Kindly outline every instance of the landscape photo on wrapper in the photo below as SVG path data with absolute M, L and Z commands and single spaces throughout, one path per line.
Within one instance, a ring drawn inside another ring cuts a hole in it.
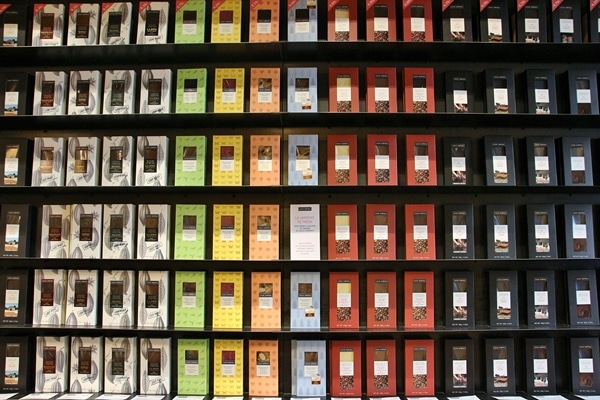
M 19 146 L 17 145 L 15 146 L 7 146 L 5 151 L 4 174 L 4 185 L 16 185 L 18 182 Z
M 20 281 L 20 279 L 13 279 L 9 278 L 6 282 L 5 299 L 5 303 L 4 318 L 18 318 L 19 312 Z M 7 353 L 9 349 L 7 346 Z M 6 356 L 9 357 L 9 355 Z

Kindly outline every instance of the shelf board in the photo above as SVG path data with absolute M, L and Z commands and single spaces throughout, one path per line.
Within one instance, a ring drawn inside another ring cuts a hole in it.
M 84 187 L 33 187 L 29 186 L 19 187 L 0 187 L 0 197 L 22 195 L 32 199 L 36 196 L 50 197 L 57 196 L 67 200 L 70 196 L 88 197 L 103 196 L 126 196 L 165 195 L 182 196 L 203 194 L 208 195 L 277 195 L 300 194 L 304 196 L 330 194 L 355 194 L 359 192 L 365 195 L 389 194 L 433 196 L 438 195 L 561 195 L 567 196 L 600 194 L 600 186 L 482 186 L 478 185 L 468 186 L 365 186 L 328 186 L 324 185 L 316 186 L 245 186 L 146 186 L 112 187 L 106 186 Z M 69 204 L 76 202 L 71 200 Z
M 547 129 L 551 127 L 569 130 L 574 129 L 596 129 L 600 124 L 600 115 L 574 115 L 566 114 L 546 115 L 524 114 L 506 114 L 502 115 L 478 113 L 466 114 L 438 113 L 423 114 L 407 113 L 331 113 L 327 112 L 311 113 L 280 113 L 242 113 L 160 114 L 105 115 L 15 116 L 0 116 L 0 131 L 48 130 L 74 131 L 107 130 L 116 128 L 129 130 L 150 129 L 190 129 L 197 133 L 199 129 L 232 128 L 332 128 L 391 128 L 404 127 L 425 129 L 470 128 L 476 130 L 480 128 L 496 128 Z
M 101 45 L 81 46 L 31 47 L 0 48 L 0 57 L 3 61 L 3 67 L 9 69 L 23 69 L 23 60 L 28 59 L 27 69 L 40 70 L 106 68 L 137 68 L 141 65 L 152 68 L 203 66 L 209 64 L 227 65 L 241 62 L 263 64 L 337 62 L 347 60 L 345 64 L 365 64 L 367 60 L 376 60 L 377 65 L 383 62 L 421 63 L 471 63 L 484 61 L 490 63 L 531 63 L 540 64 L 557 63 L 566 64 L 573 60 L 583 60 L 589 64 L 600 63 L 600 45 L 596 43 L 567 44 L 557 43 L 528 44 L 524 43 L 438 42 L 421 43 L 401 42 L 335 42 L 320 41 L 316 42 L 222 43 L 138 45 L 107 46 Z
M 589 326 L 585 327 L 565 325 L 551 328 L 534 328 L 526 326 L 518 327 L 492 328 L 488 326 L 477 326 L 473 328 L 449 329 L 442 326 L 432 329 L 406 329 L 402 328 L 386 330 L 367 330 L 365 326 L 357 330 L 331 330 L 327 328 L 322 328 L 318 330 L 293 330 L 286 328 L 279 330 L 253 330 L 248 327 L 243 329 L 219 330 L 214 330 L 209 327 L 204 329 L 196 328 L 175 328 L 171 326 L 164 329 L 145 328 L 93 327 L 40 326 L 24 325 L 0 325 L 0 329 L 11 335 L 27 334 L 34 330 L 37 335 L 71 335 L 75 332 L 82 336 L 98 336 L 100 331 L 105 336 L 122 336 L 157 337 L 165 336 L 174 337 L 188 337 L 192 335 L 196 337 L 217 338 L 251 338 L 269 339 L 273 338 L 286 339 L 295 339 L 300 333 L 305 340 L 322 338 L 341 339 L 357 338 L 361 340 L 372 339 L 435 336 L 463 336 L 471 334 L 505 333 L 518 334 L 541 333 L 549 334 L 566 332 L 589 333 L 596 334 L 600 332 L 600 326 Z
M 476 271 L 501 270 L 515 270 L 519 271 L 551 269 L 557 271 L 563 271 L 576 269 L 585 270 L 597 269 L 600 265 L 600 259 L 527 259 L 499 260 L 487 259 L 465 260 L 442 259 L 430 260 L 317 260 L 313 261 L 287 260 L 176 260 L 172 259 L 160 260 L 120 259 L 52 259 L 33 257 L 15 258 L 3 258 L 1 269 L 63 269 L 66 262 L 70 269 L 127 270 L 210 271 L 224 271 L 229 270 L 250 272 L 259 271 L 363 271 L 367 268 L 380 271 L 395 271 L 399 273 L 412 270 L 429 271 L 460 271 L 467 270 Z

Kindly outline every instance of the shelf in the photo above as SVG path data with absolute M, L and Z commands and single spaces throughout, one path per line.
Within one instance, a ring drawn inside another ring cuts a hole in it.
M 361 194 L 370 195 L 388 194 L 429 196 L 442 195 L 524 195 L 563 195 L 567 196 L 586 195 L 600 195 L 600 186 L 481 186 L 477 185 L 469 186 L 368 186 L 364 185 L 356 186 L 328 186 L 324 185 L 316 186 L 245 186 L 164 186 L 160 187 L 150 186 L 110 187 L 106 186 L 84 187 L 0 187 L 0 197 L 18 195 L 27 196 L 29 203 L 37 196 L 42 196 L 47 203 L 47 197 L 58 196 L 69 200 L 67 204 L 79 203 L 70 196 L 76 196 L 80 198 L 100 196 L 110 196 L 114 203 L 116 196 L 128 197 L 133 196 L 142 197 L 148 195 L 169 195 L 186 197 L 196 195 L 230 195 L 234 198 L 238 195 L 277 195 L 300 194 L 307 196 L 314 195 L 355 194 L 358 190 Z M 62 200 L 52 204 L 64 204 Z M 142 199 L 137 202 L 142 203 L 146 201 Z
M 165 114 L 101 115 L 79 116 L 70 115 L 54 116 L 0 116 L 0 131 L 15 131 L 34 130 L 49 131 L 53 130 L 70 131 L 113 129 L 117 126 L 122 130 L 159 129 L 189 129 L 195 133 L 200 129 L 231 128 L 333 128 L 393 128 L 403 127 L 424 129 L 441 128 L 470 128 L 474 129 L 495 127 L 529 129 L 545 129 L 549 127 L 568 130 L 575 128 L 596 129 L 600 124 L 600 115 L 581 115 L 559 114 L 555 115 L 511 114 L 502 115 L 473 113 L 469 114 L 436 113 L 430 114 L 396 113 L 331 113 L 327 112 L 311 113 L 281 113 L 250 113 L 228 114 L 215 113 L 193 114 Z M 477 136 L 481 136 L 481 132 L 477 131 Z
M 472 260 L 449 259 L 423 260 L 320 260 L 309 261 L 289 260 L 184 260 L 98 259 L 50 259 L 34 257 L 20 258 L 3 258 L 1 269 L 65 269 L 125 270 L 212 271 L 243 271 L 247 272 L 258 271 L 362 271 L 366 269 L 380 271 L 394 271 L 398 272 L 411 270 L 443 272 L 448 271 L 464 271 L 515 270 L 519 271 L 551 269 L 557 271 L 563 271 L 576 269 L 583 270 L 597 269 L 600 265 L 600 259 L 525 259 L 503 260 L 482 259 Z
M 31 333 L 31 329 L 35 329 L 38 335 L 47 335 L 58 336 L 65 335 L 74 336 L 74 332 L 79 336 L 108 336 L 169 337 L 236 338 L 243 337 L 249 339 L 296 339 L 300 334 L 304 340 L 327 339 L 351 339 L 358 340 L 396 338 L 396 339 L 435 336 L 451 337 L 456 336 L 467 336 L 471 334 L 486 334 L 495 333 L 499 334 L 516 333 L 526 334 L 542 332 L 547 335 L 560 334 L 566 331 L 583 335 L 588 334 L 597 335 L 600 331 L 600 326 L 561 326 L 550 328 L 536 328 L 524 326 L 518 327 L 492 328 L 488 326 L 477 326 L 473 328 L 448 329 L 442 326 L 432 329 L 405 329 L 401 328 L 394 330 L 367 330 L 365 326 L 357 330 L 331 330 L 324 328 L 317 330 L 290 330 L 289 328 L 280 330 L 253 330 L 248 327 L 240 330 L 214 330 L 210 328 L 201 329 L 195 328 L 175 328 L 170 326 L 165 329 L 142 328 L 94 327 L 79 328 L 62 326 L 22 326 L 0 325 L 0 329 L 10 335 L 18 335 Z
M 568 44 L 542 43 L 538 44 L 512 43 L 483 43 L 477 42 L 463 43 L 441 42 L 418 43 L 400 42 L 320 42 L 231 43 L 175 44 L 106 46 L 100 45 L 88 46 L 31 47 L 0 48 L 0 57 L 3 61 L 3 69 L 23 69 L 23 60 L 28 59 L 27 70 L 61 70 L 98 68 L 103 69 L 124 68 L 154 68 L 173 67 L 181 68 L 211 64 L 269 63 L 274 64 L 286 63 L 331 62 L 348 64 L 357 63 L 365 64 L 369 60 L 374 60 L 373 65 L 387 62 L 411 64 L 426 63 L 471 63 L 484 61 L 490 63 L 553 63 L 570 64 L 574 60 L 583 60 L 587 63 L 600 63 L 600 44 L 594 43 Z

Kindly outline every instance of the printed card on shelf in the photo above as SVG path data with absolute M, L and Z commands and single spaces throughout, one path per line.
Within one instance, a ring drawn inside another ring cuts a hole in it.
M 290 260 L 321 260 L 320 225 L 320 204 L 292 204 L 290 207 Z
M 212 186 L 241 186 L 243 178 L 242 162 L 243 160 L 243 136 L 239 135 L 218 135 L 213 136 L 212 155 Z
M 328 244 L 328 260 L 358 260 L 358 232 L 357 227 L 358 213 L 356 204 L 327 204 Z
M 31 100 L 31 90 L 34 82 L 31 75 L 27 73 L 17 72 L 0 73 L 0 115 L 8 116 L 27 115 L 31 114 L 32 101 Z M 1 35 L 2 26 L 0 22 L 0 33 Z M 1 19 L 2 14 L 0 14 Z
M 33 11 L 32 44 L 32 46 L 61 46 L 64 40 L 65 20 L 65 4 L 41 4 L 34 4 Z
M 174 316 L 175 320 L 174 324 L 175 328 L 185 327 L 188 328 L 197 328 L 202 329 L 205 325 L 205 293 L 206 273 L 203 271 L 176 271 L 175 282 L 175 309 Z
M 489 289 L 490 307 L 489 311 L 491 327 L 511 327 L 515 328 L 519 326 L 519 313 L 518 276 L 516 271 L 489 271 Z
M 4 204 L 0 210 L 0 238 L 4 238 L 4 246 L 0 248 L 0 257 L 27 257 L 31 256 L 32 244 L 34 233 L 33 221 L 34 222 L 32 206 L 20 204 L 14 205 Z
M 394 329 L 397 327 L 396 286 L 396 271 L 386 272 L 379 272 L 367 271 L 367 329 Z
M 244 368 L 244 343 L 243 339 L 235 340 L 214 339 L 214 362 L 213 364 L 214 396 L 239 396 L 243 395 Z
M 69 3 L 69 9 L 67 45 L 71 46 L 86 45 L 94 45 L 98 43 L 98 31 L 101 14 L 100 13 L 100 4 L 84 3 Z
M 242 16 L 242 0 L 220 0 L 212 2 L 211 35 L 211 43 L 239 43 L 241 40 Z
M 556 223 L 555 208 L 554 204 L 527 204 L 526 211 L 527 209 L 528 243 L 528 254 L 529 258 L 558 258 Z
M 137 361 L 138 354 L 137 350 L 138 346 L 138 337 L 105 337 L 104 348 L 104 371 L 104 393 L 117 394 L 134 394 L 137 390 Z
M 596 274 L 594 270 L 568 270 L 567 277 L 569 304 L 569 322 L 570 326 L 597 326 L 600 322 L 599 307 L 598 302 Z
M 103 273 L 103 304 L 102 327 L 113 327 L 128 328 L 134 326 L 135 276 L 134 271 L 126 271 L 116 270 L 112 271 L 106 270 Z
M 495 339 L 485 338 L 486 381 L 487 392 L 494 396 L 513 396 L 516 394 L 515 389 L 515 365 L 514 342 L 513 338 L 501 339 Z
M 359 73 L 358 68 L 329 68 L 329 112 L 359 112 Z
M 9 337 L 3 336 L 0 340 L 0 357 L 6 361 L 0 364 L 0 374 L 6 377 L 0 383 L 0 389 L 2 392 L 3 400 L 8 399 L 16 395 L 17 392 L 23 393 L 27 391 L 30 386 L 28 369 L 30 368 L 30 358 L 28 352 L 31 347 L 29 337 Z
M 39 71 L 35 73 L 35 89 L 33 101 L 33 115 L 42 116 L 46 116 L 65 115 L 67 108 L 67 85 L 68 77 L 65 72 L 57 71 Z
M 378 113 L 394 113 L 398 111 L 397 84 L 397 71 L 395 67 L 367 67 L 366 72 L 367 85 L 366 102 L 366 111 Z
M 141 70 L 140 105 L 139 114 L 167 114 L 171 112 L 171 93 L 172 71 L 169 69 L 159 69 L 147 70 Z
M 59 326 L 63 324 L 65 320 L 67 274 L 66 270 L 48 270 L 36 269 L 34 274 L 35 278 L 34 294 L 33 299 L 33 326 L 42 326 L 46 325 L 53 326 Z
M 526 361 L 527 393 L 535 394 L 538 400 L 542 396 L 551 395 L 556 393 L 556 377 L 554 339 L 550 338 L 538 337 L 540 338 L 525 338 L 525 359 Z
M 327 186 L 341 185 L 356 186 L 358 182 L 357 157 L 357 135 L 353 134 L 349 135 L 327 135 Z
M 195 69 L 179 69 L 176 71 L 177 75 L 176 88 L 176 113 L 180 114 L 185 113 L 204 113 L 206 110 L 206 100 L 207 72 L 206 68 L 197 68 Z
M 474 343 L 472 339 L 446 339 L 444 342 L 444 349 L 445 357 L 444 361 L 445 367 L 445 389 L 448 394 L 460 397 L 452 397 L 456 399 L 468 400 L 468 395 L 474 393 L 475 381 L 474 355 L 475 351 Z
M 138 17 L 137 44 L 165 44 L 167 41 L 167 33 L 169 17 L 169 2 L 151 1 L 139 1 Z
M 394 396 L 397 394 L 396 383 L 396 340 L 367 340 L 366 345 L 367 373 L 366 377 L 367 385 L 367 396 L 373 396 L 377 397 L 386 396 Z
M 410 185 L 437 186 L 436 143 L 436 139 L 435 135 L 406 135 L 407 169 L 407 184 Z
M 398 182 L 397 143 L 397 138 L 395 134 L 390 135 L 384 134 L 367 134 L 367 185 L 387 185 L 396 186 Z
M 97 270 L 69 270 L 68 275 L 66 318 L 65 322 L 65 326 L 78 328 L 85 327 L 96 327 L 97 323 L 98 306 L 100 301 L 98 293 L 99 279 L 99 275 Z
M 445 307 L 445 324 L 446 328 L 473 328 L 475 325 L 475 289 L 474 276 L 473 271 L 447 271 L 445 274 L 446 302 Z
M 137 253 L 137 259 L 170 259 L 170 205 L 164 204 L 138 204 L 138 217 L 137 232 L 138 236 Z
M 432 204 L 405 204 L 405 236 L 406 258 L 413 260 L 436 260 L 435 230 L 435 206 Z
M 359 329 L 359 279 L 358 272 L 329 272 L 329 329 Z
M 31 307 L 31 280 L 28 271 L 24 270 L 3 270 L 0 274 L 0 302 L 3 299 L 5 306 L 4 311 L 0 316 L 0 323 L 3 325 L 19 325 L 23 326 L 29 318 Z
M 105 204 L 103 208 L 103 241 L 102 258 L 107 259 L 130 259 L 134 257 L 134 225 L 136 218 L 136 210 L 134 204 Z
M 249 260 L 279 260 L 279 237 L 280 233 L 279 218 L 279 205 L 275 204 L 271 205 L 262 205 L 250 204 L 249 209 Z
M 205 186 L 206 168 L 207 140 L 206 136 L 176 136 L 175 165 L 175 177 L 174 186 Z
M 214 113 L 244 113 L 244 73 L 244 68 L 215 68 L 214 109 Z
M 138 136 L 137 141 L 136 166 L 136 186 L 167 186 L 168 151 L 169 138 L 165 136 Z
M 404 327 L 407 329 L 413 329 L 417 328 L 422 329 L 434 329 L 434 304 L 435 299 L 434 282 L 434 273 L 431 271 L 405 271 L 404 276 L 404 294 L 405 310 Z
M 41 258 L 68 258 L 70 253 L 70 245 L 71 223 L 71 205 L 43 205 L 43 212 L 41 236 L 40 255 Z
M 205 30 L 206 0 L 177 0 L 175 4 L 175 43 L 204 43 L 205 39 Z
M 70 374 L 70 387 L 69 391 L 72 393 L 95 393 L 103 390 L 103 379 L 102 381 L 104 363 L 103 352 L 104 339 L 101 337 L 76 337 L 71 337 Z
M 279 393 L 279 344 L 277 340 L 249 340 L 249 395 L 261 397 L 277 397 Z
M 67 152 L 66 186 L 97 186 L 100 172 L 100 159 L 101 155 L 100 146 L 100 139 L 96 137 L 70 137 L 68 140 Z
M 529 327 L 548 327 L 552 328 L 556 327 L 556 319 L 557 315 L 556 308 L 556 285 L 555 272 L 552 270 L 542 270 L 540 271 L 527 271 L 526 277 L 527 293 L 527 322 Z
M 252 299 L 251 304 L 251 328 L 258 330 L 276 330 L 281 329 L 281 272 L 252 272 L 251 277 L 251 295 Z
M 280 68 L 250 68 L 250 112 L 280 112 Z
M 406 394 L 412 396 L 434 396 L 435 394 L 434 343 L 434 339 L 425 339 L 423 340 L 405 340 L 405 386 Z
M 243 256 L 243 205 L 227 204 L 215 204 L 213 207 L 213 260 L 241 260 Z
M 319 272 L 296 272 L 292 271 L 290 274 L 290 288 L 291 292 L 290 309 L 290 330 L 320 330 L 320 311 L 321 305 L 320 288 L 321 284 Z
M 288 68 L 287 79 L 287 112 L 318 112 L 317 80 L 317 68 Z
M 434 84 L 434 68 L 404 68 L 403 72 L 404 88 L 404 108 L 405 112 L 420 113 L 435 113 Z M 407 151 L 411 150 L 407 148 Z
M 28 28 L 29 16 L 27 4 L 23 3 L 24 4 L 3 4 L 0 7 L 0 36 L 2 39 L 2 47 L 19 47 L 27 45 Z
M 365 209 L 367 226 L 366 241 L 366 259 L 375 260 L 396 260 L 396 204 L 367 204 Z
M 102 155 L 102 186 L 134 186 L 134 177 L 133 172 L 135 149 L 132 136 L 113 136 L 103 138 Z
M 104 78 L 104 89 L 103 114 L 133 114 L 135 110 L 136 76 L 136 72 L 132 70 L 106 70 Z
M 281 181 L 280 172 L 281 148 L 279 135 L 251 135 L 250 140 L 250 186 L 279 186 Z
M 180 204 L 175 206 L 175 214 L 174 259 L 200 260 L 205 259 L 205 238 L 206 216 L 206 205 Z
M 140 338 L 140 345 L 139 367 L 140 373 L 140 395 L 164 395 L 170 393 L 171 371 L 171 338 Z
M 396 5 L 394 0 L 375 0 L 367 3 L 367 41 L 386 42 L 395 42 L 397 37 L 396 30 Z M 404 1 L 403 5 L 409 3 Z
M 331 340 L 329 343 L 330 356 L 331 386 L 330 391 L 332 396 L 351 397 L 360 397 L 362 393 L 361 354 L 361 340 Z
M 69 386 L 69 367 L 68 363 L 69 351 L 69 336 L 60 337 L 42 336 L 37 336 L 36 341 L 35 372 L 35 391 L 42 393 L 60 393 L 67 390 Z
M 259 0 L 251 3 L 250 8 L 249 42 L 275 42 L 279 41 L 280 7 L 280 0 Z
M 242 329 L 243 321 L 243 296 L 244 272 L 226 272 L 218 271 L 213 273 L 213 296 L 212 303 L 213 317 L 212 326 L 213 330 L 237 330 Z
M 318 139 L 318 135 L 301 135 L 295 134 L 288 136 L 288 185 L 293 186 L 318 186 L 319 177 L 318 160 L 318 150 L 319 146 Z
M 327 380 L 326 370 L 327 360 L 327 348 L 325 340 L 292 340 L 292 347 L 295 347 L 295 359 L 292 359 L 292 364 L 295 364 L 296 374 L 292 376 L 292 380 L 296 381 L 295 390 L 292 395 L 307 397 L 311 396 L 316 397 L 326 396 Z
M 132 20 L 132 9 L 133 7 L 131 2 L 109 2 L 105 3 L 102 3 L 102 11 L 100 32 L 99 39 L 99 43 L 103 45 L 125 45 L 130 43 L 130 39 Z
M 357 16 L 358 11 L 357 2 L 353 0 L 334 0 L 328 2 L 328 10 L 327 25 L 328 29 L 327 40 L 331 42 L 335 41 L 338 42 L 352 42 L 356 41 L 358 37 Z
M 209 339 L 178 339 L 177 344 L 178 367 L 177 380 L 178 395 L 184 395 L 203 396 L 208 394 L 209 386 L 209 375 L 210 371 L 209 362 L 210 346 Z
M 316 42 L 318 34 L 318 9 L 316 0 L 287 0 L 288 24 L 287 22 L 288 37 L 288 41 L 293 42 Z
M 597 337 L 586 337 L 582 338 L 570 338 L 570 350 L 572 385 L 573 393 L 582 398 L 589 399 L 597 398 L 600 391 L 600 386 L 598 382 L 600 365 L 599 361 L 600 355 L 599 346 Z
M 138 307 L 138 328 L 145 328 L 164 329 L 169 325 L 168 310 L 169 295 L 168 291 L 169 285 L 169 271 L 138 271 L 138 299 L 137 303 Z
M 432 4 L 431 0 L 413 0 L 410 2 L 404 2 L 402 11 L 403 15 L 404 41 L 409 42 L 433 42 L 432 11 Z

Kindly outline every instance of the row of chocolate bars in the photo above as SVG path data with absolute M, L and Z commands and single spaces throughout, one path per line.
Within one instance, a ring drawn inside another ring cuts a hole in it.
M 445 137 L 441 139 L 432 134 L 305 134 L 271 135 L 251 134 L 249 138 L 241 135 L 175 136 L 175 151 L 169 146 L 172 138 L 165 136 L 106 136 L 36 137 L 33 142 L 26 138 L 0 138 L 0 186 L 93 187 L 167 186 L 190 187 L 211 185 L 236 187 L 245 186 L 281 187 L 304 186 L 436 186 L 440 184 L 457 187 L 486 186 L 588 187 L 594 185 L 592 138 L 585 136 L 566 136 L 559 139 L 552 136 L 527 136 L 524 140 L 507 135 L 488 135 L 481 140 L 468 137 Z M 518 161 L 519 149 L 528 155 L 525 163 Z M 438 147 L 442 147 L 443 157 L 438 155 Z M 475 157 L 483 152 L 484 158 Z M 287 154 L 282 148 L 287 144 Z
M 186 339 L 121 337 L 37 336 L 33 347 L 33 338 L 0 337 L 0 353 L 8 360 L 0 366 L 5 378 L 0 384 L 3 390 L 24 393 L 35 390 L 23 399 L 102 399 L 127 399 L 138 392 L 140 400 L 148 396 L 160 400 L 176 394 L 175 400 L 184 396 L 265 396 L 275 397 L 291 392 L 292 398 L 323 398 L 327 395 L 359 399 L 363 395 L 388 398 L 399 394 L 437 399 L 436 394 L 443 396 L 475 395 L 476 381 L 478 390 L 486 390 L 488 396 L 510 396 L 515 400 L 517 392 L 533 396 L 557 394 L 557 388 L 588 396 L 599 392 L 599 343 L 597 337 L 571 338 L 566 344 L 570 362 L 561 363 L 555 352 L 555 338 L 525 338 L 522 344 L 512 338 L 481 338 L 481 345 L 474 339 L 445 339 L 441 348 L 434 339 L 306 340 L 291 340 L 291 350 L 283 351 L 281 339 L 213 339 Z M 290 373 L 291 389 L 284 376 Z M 443 371 L 443 377 L 436 377 L 436 371 Z M 571 387 L 565 382 L 571 374 Z M 519 379 L 519 372 L 526 379 Z
M 435 94 L 435 76 L 433 67 L 414 67 L 400 68 L 400 78 L 396 67 L 366 67 L 362 73 L 358 67 L 328 68 L 328 108 L 326 99 L 319 98 L 319 69 L 315 67 L 287 68 L 283 77 L 280 68 L 215 68 L 209 82 L 214 83 L 214 94 L 210 95 L 207 88 L 209 79 L 207 68 L 177 69 L 175 79 L 172 69 L 142 69 L 138 74 L 135 70 L 77 71 L 38 71 L 35 75 L 35 88 L 29 74 L 18 72 L 0 73 L 0 105 L 5 116 L 24 115 L 83 115 L 163 114 L 242 113 L 246 110 L 252 113 L 303 112 L 314 113 L 318 112 L 421 113 L 472 113 L 511 114 L 524 112 L 544 115 L 553 114 L 594 115 L 599 114 L 597 69 L 570 69 L 566 72 L 568 83 L 563 90 L 570 95 L 561 101 L 557 96 L 557 71 L 550 69 L 528 69 L 524 74 L 527 89 L 521 96 L 515 81 L 515 71 L 510 68 L 491 68 L 480 74 L 467 70 L 444 71 L 445 92 Z M 526 99 L 527 106 L 517 107 L 517 98 Z M 401 80 L 405 83 L 399 97 L 397 80 Z M 287 94 L 283 94 L 281 81 L 287 82 Z M 244 83 L 249 79 L 250 85 Z
M 589 1 L 589 13 L 584 13 L 582 0 L 564 0 L 552 2 L 541 0 L 529 0 L 512 5 L 506 0 L 456 0 L 441 3 L 430 0 L 414 0 L 402 3 L 402 9 L 397 11 L 396 0 L 375 0 L 364 3 L 353 0 L 340 0 L 327 3 L 327 27 L 319 26 L 319 12 L 325 12 L 325 2 L 314 0 L 265 0 L 247 4 L 239 0 L 212 1 L 210 10 L 204 0 L 177 1 L 174 11 L 169 1 L 154 1 L 95 3 L 45 4 L 34 4 L 31 11 L 24 5 L 4 5 L 0 17 L 4 46 L 16 46 L 105 45 L 187 43 L 205 43 L 276 42 L 283 40 L 294 42 L 312 42 L 318 40 L 392 42 L 399 40 L 407 42 L 430 42 L 436 39 L 452 42 L 466 42 L 478 39 L 482 42 L 567 43 L 581 43 L 585 37 L 589 42 L 598 42 L 598 3 Z M 439 38 L 435 37 L 434 25 L 441 25 L 442 33 Z M 516 22 L 511 28 L 511 17 L 514 13 Z M 433 21 L 441 11 L 441 21 Z
M 334 331 L 385 330 L 392 332 L 489 329 L 500 328 L 519 330 L 523 321 L 528 329 L 543 329 L 569 326 L 574 329 L 600 326 L 596 271 L 589 270 L 554 271 L 550 270 L 512 271 L 406 271 L 328 272 L 286 272 L 200 271 L 62 270 L 34 270 L 5 270 L 0 273 L 0 288 L 6 304 L 1 324 L 16 326 L 59 327 L 88 329 L 103 328 L 141 328 L 159 331 L 169 329 L 220 331 L 249 329 L 253 331 Z M 565 315 L 559 310 L 563 304 L 569 309 Z M 489 298 L 489 307 L 477 299 Z

